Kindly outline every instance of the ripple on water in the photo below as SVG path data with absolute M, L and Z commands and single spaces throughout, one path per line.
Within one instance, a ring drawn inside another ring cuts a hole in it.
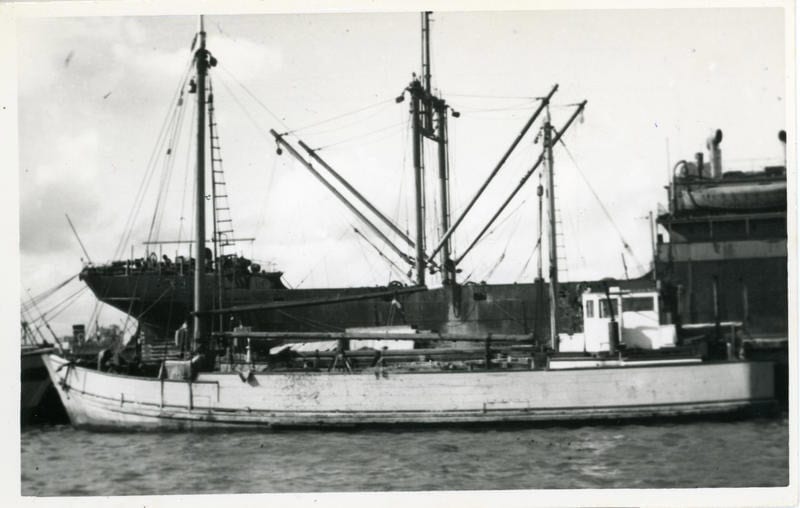
M 26 429 L 21 433 L 22 485 L 23 495 L 113 495 L 138 494 L 385 490 L 439 490 L 569 488 L 637 488 L 775 486 L 788 484 L 788 419 L 733 422 L 704 422 L 657 425 L 609 425 L 502 430 L 448 429 L 402 432 L 290 432 L 270 433 L 226 432 L 202 434 L 176 433 L 153 434 L 91 433 L 66 426 Z

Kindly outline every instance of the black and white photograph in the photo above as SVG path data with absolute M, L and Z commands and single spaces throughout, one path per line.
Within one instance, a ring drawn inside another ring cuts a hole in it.
M 0 7 L 2 126 L 11 197 L 5 206 L 7 295 L 4 313 L 9 381 L 7 434 L 13 435 L 6 492 L 20 503 L 108 503 L 136 506 L 236 503 L 326 505 L 689 506 L 784 506 L 797 504 L 797 323 L 796 4 L 789 1 L 558 5 L 551 2 L 284 3 L 11 2 Z

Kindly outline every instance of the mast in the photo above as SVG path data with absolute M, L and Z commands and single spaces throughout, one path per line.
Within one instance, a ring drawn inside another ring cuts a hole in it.
M 430 38 L 430 11 L 424 11 L 422 15 L 422 71 L 424 95 L 424 100 L 422 101 L 425 136 L 437 143 L 437 150 L 440 199 L 440 214 L 441 232 L 446 232 L 449 228 L 450 215 L 449 204 L 449 174 L 447 142 L 447 105 L 444 100 L 433 96 L 432 89 Z M 455 282 L 455 267 L 451 260 L 451 243 L 449 238 L 443 243 L 441 260 L 442 268 L 442 282 L 444 286 Z M 434 113 L 436 118 L 436 128 L 435 133 L 433 118 Z
M 197 122 L 196 182 L 195 204 L 196 208 L 195 219 L 195 239 L 194 298 L 193 337 L 196 343 L 206 335 L 205 323 L 206 319 L 203 313 L 206 309 L 204 285 L 205 267 L 205 146 L 204 128 L 205 124 L 207 57 L 206 42 L 202 15 L 200 15 L 199 46 L 195 54 L 195 61 L 197 77 L 197 103 L 198 107 Z
M 421 33 L 422 41 L 421 45 L 422 55 L 422 83 L 425 99 L 422 103 L 423 121 L 423 127 L 425 131 L 432 132 L 432 118 L 433 110 L 430 98 L 432 97 L 431 88 L 430 36 L 430 11 L 424 11 L 421 16 Z
M 537 275 L 535 281 L 536 293 L 536 305 L 534 311 L 534 340 L 541 344 L 540 330 L 542 329 L 541 322 L 541 311 L 543 307 L 544 294 L 543 265 L 543 198 L 544 191 L 543 186 L 542 171 L 539 174 L 539 180 L 537 188 L 538 204 L 538 218 L 537 241 L 538 250 L 537 257 Z M 537 347 L 536 342 L 533 347 Z
M 558 274 L 556 232 L 555 207 L 552 138 L 552 127 L 550 121 L 550 112 L 548 104 L 545 114 L 545 121 L 543 129 L 544 149 L 544 160 L 548 189 L 549 261 L 549 272 L 550 277 L 549 284 L 550 318 L 550 335 L 552 348 L 558 353 L 559 343 L 557 327 L 558 319 Z
M 435 106 L 437 118 L 438 163 L 439 167 L 440 191 L 440 197 L 441 231 L 445 233 L 449 228 L 450 213 L 449 204 L 449 171 L 447 145 L 447 113 L 446 104 L 441 100 L 437 100 Z M 443 245 L 441 261 L 442 267 L 442 281 L 443 285 L 448 285 L 455 282 L 455 267 L 451 260 L 451 248 L 450 239 L 447 239 Z
M 546 97 L 543 98 L 539 106 L 528 120 L 523 128 L 494 168 L 473 197 L 453 223 L 445 232 L 440 240 L 438 245 L 433 249 L 430 255 L 432 258 L 436 255 L 452 235 L 481 196 L 490 183 L 507 161 L 520 142 L 558 89 L 557 83 L 551 90 Z M 452 116 L 457 117 L 460 116 L 454 111 Z M 460 255 L 463 259 L 464 254 Z
M 543 253 L 542 248 L 543 226 L 543 193 L 542 174 L 540 171 L 539 176 L 539 182 L 537 187 L 538 207 L 538 222 L 537 241 L 538 245 L 537 266 L 537 280 L 540 281 L 543 279 Z
M 437 143 L 438 173 L 439 179 L 441 226 L 443 232 L 450 230 L 450 210 L 448 154 L 447 149 L 447 116 L 449 107 L 443 99 L 432 95 L 430 50 L 430 11 L 421 13 L 421 40 L 422 66 L 421 79 L 414 79 L 408 88 L 412 103 L 411 107 L 413 134 L 413 152 L 415 183 L 415 199 L 417 238 L 415 243 L 416 259 L 417 285 L 424 285 L 426 257 L 425 252 L 425 236 L 424 232 L 425 202 L 423 152 L 424 147 L 423 140 L 427 138 Z M 451 244 L 448 237 L 439 243 L 442 250 L 441 263 L 442 284 L 447 285 L 455 282 L 455 265 L 451 258 Z M 429 256 L 434 267 L 433 261 L 438 250 Z M 458 113 L 453 110 L 453 117 L 459 117 Z
M 424 248 L 425 244 L 424 221 L 424 199 L 422 187 L 423 170 L 422 159 L 422 137 L 420 117 L 420 96 L 423 92 L 419 80 L 414 80 L 411 85 L 411 102 L 413 149 L 414 176 L 415 188 L 416 238 L 415 242 L 416 248 L 415 260 L 416 284 L 420 286 L 425 286 L 425 269 Z

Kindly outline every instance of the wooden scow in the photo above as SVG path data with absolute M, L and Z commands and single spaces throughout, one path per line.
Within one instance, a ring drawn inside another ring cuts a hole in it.
M 75 366 L 54 354 L 43 358 L 74 425 L 95 428 L 158 429 L 188 429 L 222 426 L 310 427 L 369 425 L 487 423 L 664 417 L 768 409 L 774 404 L 771 362 L 734 362 L 553 370 L 493 370 L 478 372 L 398 372 L 378 369 L 359 373 L 335 372 L 201 373 L 193 379 L 148 379 L 109 374 Z

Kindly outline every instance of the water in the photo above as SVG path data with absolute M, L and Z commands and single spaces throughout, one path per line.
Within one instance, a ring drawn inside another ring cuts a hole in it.
M 294 432 L 140 433 L 94 433 L 63 426 L 24 428 L 21 435 L 22 495 L 44 496 L 129 495 L 405 490 L 466 490 L 574 488 L 767 487 L 789 484 L 788 417 L 783 417 L 730 422 L 704 421 L 673 423 L 521 428 L 499 430 L 451 429 L 408 431 Z

